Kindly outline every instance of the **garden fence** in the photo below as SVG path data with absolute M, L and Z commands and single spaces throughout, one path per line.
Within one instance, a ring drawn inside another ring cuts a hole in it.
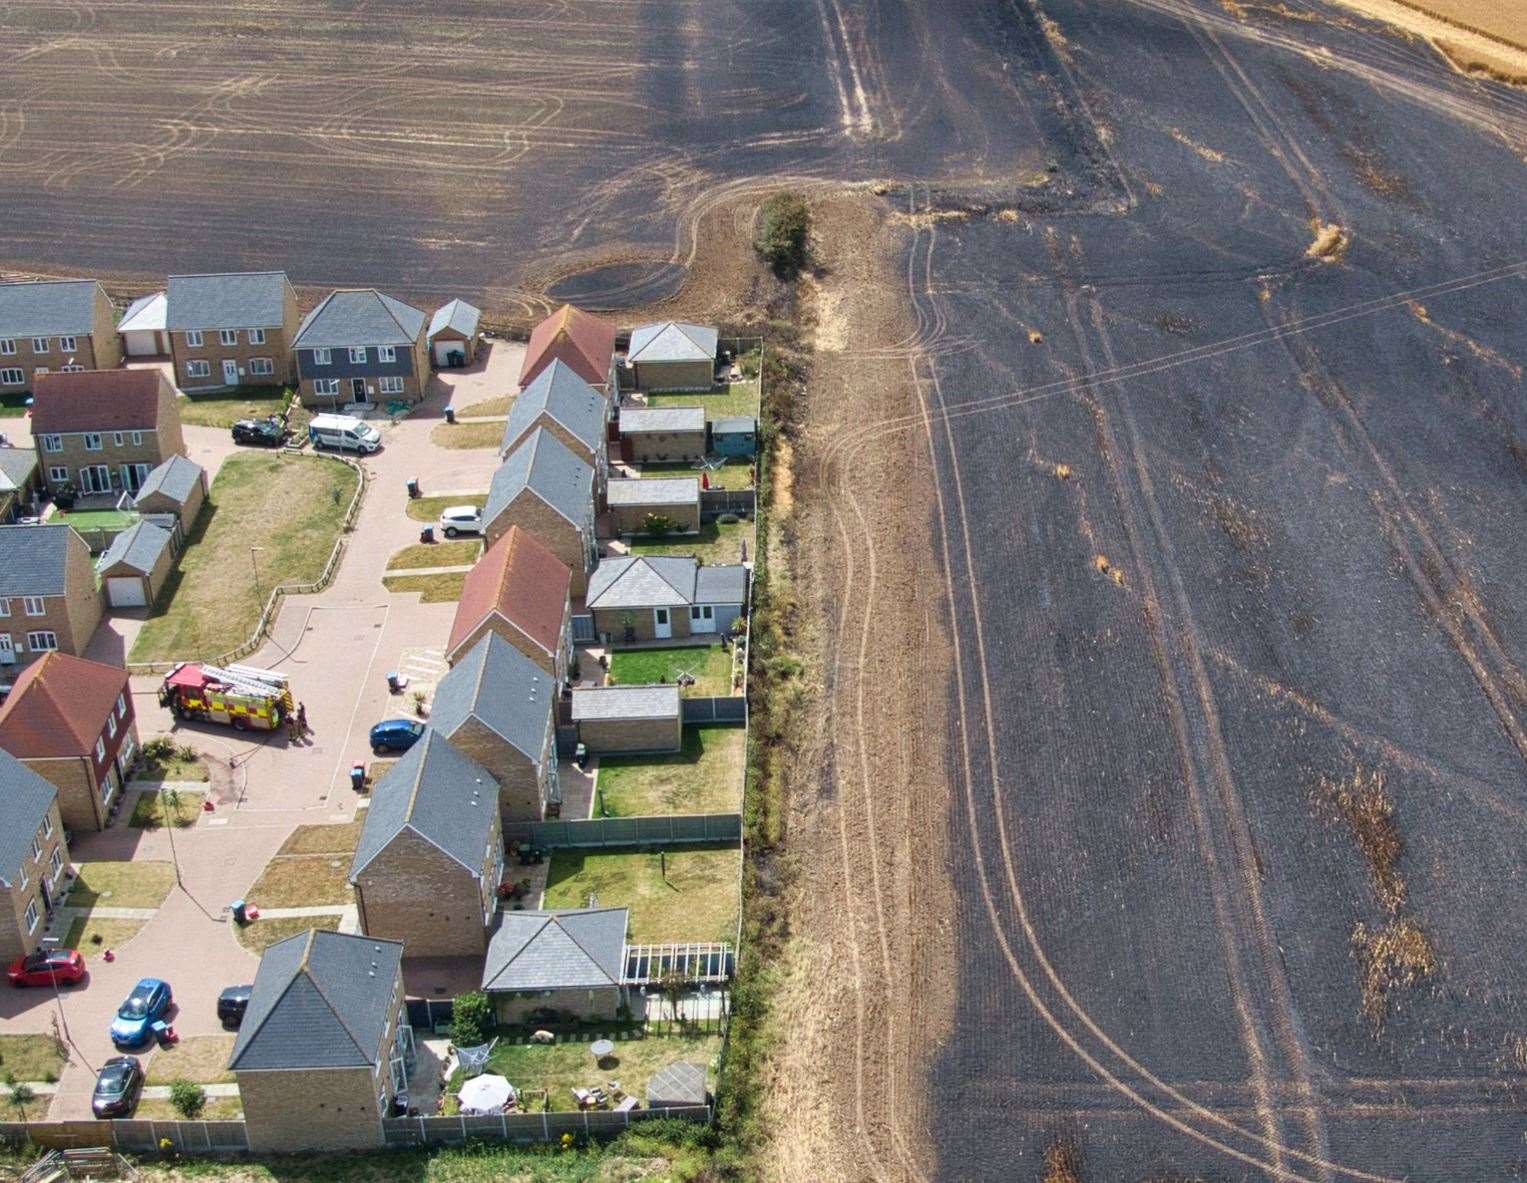
M 700 496 L 700 513 L 703 521 L 709 521 L 722 514 L 730 513 L 742 517 L 753 516 L 756 506 L 756 491 L 752 489 L 743 490 L 713 489 L 702 489 Z
M 747 701 L 745 695 L 718 697 L 691 697 L 681 699 L 683 724 L 742 723 L 747 722 Z
M 517 840 L 544 849 L 660 846 L 737 843 L 741 836 L 741 815 L 737 813 L 619 818 L 599 818 L 531 823 L 505 823 L 504 840 Z
M 657 1118 L 676 1118 L 708 1124 L 712 1115 L 711 1106 L 682 1106 L 624 1111 L 602 1110 L 504 1114 L 485 1116 L 428 1116 L 388 1119 L 383 1122 L 385 1144 L 391 1148 L 437 1145 L 458 1145 L 476 1141 L 556 1142 L 566 1133 L 578 1137 L 615 1135 L 631 1124 Z
M 47 1149 L 79 1149 L 107 1144 L 117 1151 L 127 1153 L 151 1153 L 159 1151 L 166 1139 L 175 1152 L 186 1154 L 217 1154 L 248 1151 L 247 1125 L 243 1120 L 198 1121 L 194 1120 L 151 1120 L 119 1119 L 115 1120 L 10 1122 L 0 1122 L 0 1142 L 15 1144 L 29 1143 Z

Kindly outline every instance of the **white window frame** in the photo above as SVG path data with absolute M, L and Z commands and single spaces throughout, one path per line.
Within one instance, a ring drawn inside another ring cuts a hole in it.
M 50 372 L 48 367 L 44 366 L 35 366 L 33 370 L 34 380 L 37 375 L 46 374 Z
M 60 352 L 67 353 L 73 353 L 77 351 L 77 340 L 75 336 L 60 336 L 58 339 L 58 347 Z
M 39 438 L 45 452 L 54 453 L 62 452 L 63 448 L 62 435 L 55 433 L 44 433 Z
M 17 352 L 16 340 L 11 338 L 0 339 L 0 356 L 15 356 Z
M 312 360 L 314 365 L 318 365 L 327 366 L 331 364 L 331 350 L 327 348 L 314 348 L 312 351 Z
M 55 485 L 67 483 L 69 480 L 69 469 L 64 466 L 49 466 L 49 481 Z
M 130 433 L 130 442 L 134 447 L 141 446 L 143 433 L 140 431 L 134 431 Z
M 28 933 L 34 932 L 38 925 L 40 917 L 36 901 L 34 898 L 28 905 L 24 915 Z M 26 886 L 24 880 L 22 886 Z
M 210 378 L 210 362 L 205 359 L 189 359 L 186 363 L 186 377 L 191 378 Z
M 396 376 L 384 376 L 379 379 L 379 394 L 402 394 L 404 390 L 403 378 Z
M 117 731 L 117 720 L 115 711 L 108 715 L 107 724 L 108 738 L 115 738 Z
M 42 858 L 43 847 L 41 838 L 39 834 L 34 834 L 32 841 L 33 860 L 39 862 Z
M 42 834 L 45 839 L 52 836 L 54 828 L 50 811 L 45 817 L 42 828 Z
M 185 340 L 188 347 L 198 348 L 202 347 L 204 343 L 203 334 L 200 330 L 187 330 L 185 334 Z
M 29 652 L 49 652 L 57 650 L 57 641 L 56 634 L 50 630 L 40 630 L 27 633 L 27 646 Z
M 83 443 L 86 451 L 103 451 L 103 443 L 101 434 L 94 432 L 83 433 Z
M 252 328 L 247 330 L 246 336 L 249 344 L 254 345 L 264 345 L 266 338 L 264 328 Z
M 126 708 L 125 698 L 125 694 L 119 694 L 116 700 L 115 708 L 115 712 L 118 717 L 124 717 Z
M 368 348 L 365 346 L 353 346 L 348 348 L 349 361 L 353 364 L 366 364 L 368 357 Z
M 320 378 L 314 380 L 314 395 L 337 396 L 340 392 L 340 384 L 338 378 Z
M 106 750 L 104 738 L 98 738 L 95 748 L 95 754 L 98 762 L 104 762 Z
M 123 447 L 125 443 L 125 437 L 123 432 L 113 432 L 113 441 L 114 447 Z
M 221 329 L 219 332 L 219 340 L 221 345 L 226 346 L 236 346 L 238 342 L 238 335 L 237 330 Z
M 60 847 L 55 846 L 52 851 L 50 858 L 49 864 L 52 875 L 52 879 L 56 882 L 63 870 L 62 852 Z
M 23 596 L 23 607 L 27 616 L 40 617 L 46 615 L 45 597 L 33 596 Z
M 275 372 L 272 359 L 260 357 L 250 359 L 249 368 L 251 376 L 271 376 Z
M 0 598 L 0 617 L 8 617 L 11 615 L 10 604 L 10 600 L 8 597 Z
M 34 354 L 45 354 L 50 352 L 48 337 L 34 337 L 32 340 L 32 347 Z
M 67 373 L 80 372 L 84 372 L 85 366 L 77 364 L 66 364 L 60 368 L 60 372 Z M 46 372 L 46 368 L 43 368 L 42 372 Z
M 391 363 L 396 361 L 396 348 L 393 346 L 378 346 L 378 362 Z
M 25 384 L 25 371 L 20 368 L 2 368 L 0 372 L 0 385 L 20 386 Z

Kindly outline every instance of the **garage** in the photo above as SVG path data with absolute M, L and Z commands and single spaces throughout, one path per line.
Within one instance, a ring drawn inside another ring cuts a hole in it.
M 457 299 L 437 310 L 431 320 L 428 336 L 432 359 L 436 367 L 442 369 L 457 368 L 474 364 L 481 311 L 464 301 Z
M 131 357 L 139 357 L 169 355 L 171 351 L 169 336 L 166 326 L 166 293 L 160 292 L 137 299 L 130 305 L 117 327 L 122 341 L 124 352 Z
M 147 603 L 145 583 L 142 577 L 134 576 L 117 576 L 106 579 L 107 600 L 111 607 L 146 607 Z

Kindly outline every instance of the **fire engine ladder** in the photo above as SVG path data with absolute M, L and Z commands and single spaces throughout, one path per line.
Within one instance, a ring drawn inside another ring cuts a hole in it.
M 254 667 L 236 665 L 226 668 L 204 664 L 202 668 L 204 673 L 210 677 L 225 683 L 237 691 L 247 694 L 273 697 L 280 705 L 283 715 L 291 713 L 295 708 L 294 700 L 286 676 L 277 672 L 261 670 Z

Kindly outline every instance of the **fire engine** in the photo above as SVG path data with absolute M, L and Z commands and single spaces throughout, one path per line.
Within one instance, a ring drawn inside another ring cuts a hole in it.
M 295 707 L 286 674 L 242 665 L 233 665 L 225 668 L 203 663 L 179 663 L 165 679 L 159 691 L 159 704 L 170 708 L 175 717 L 228 724 L 238 730 L 274 730 Z

